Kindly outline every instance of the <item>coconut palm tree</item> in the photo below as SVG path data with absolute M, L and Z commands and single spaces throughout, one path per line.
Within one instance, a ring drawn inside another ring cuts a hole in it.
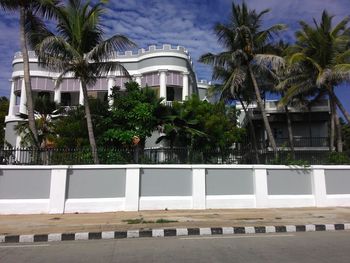
M 245 76 L 245 72 L 241 71 L 240 67 L 236 67 L 233 60 L 230 64 L 228 61 L 226 67 L 217 65 L 213 67 L 213 74 L 212 76 L 213 80 L 219 80 L 223 82 L 223 85 L 214 85 L 209 89 L 209 93 L 214 94 L 220 94 L 220 100 L 224 100 L 224 101 L 232 99 L 238 100 L 242 106 L 242 108 L 248 121 L 249 127 L 249 131 L 255 156 L 255 160 L 258 165 L 260 162 L 258 152 L 257 143 L 254 125 L 250 114 L 248 108 L 254 93 L 251 82 L 247 81 L 248 80 L 244 81 Z M 210 54 L 207 56 L 215 56 Z M 205 58 L 208 59 L 208 57 Z
M 57 80 L 57 86 L 61 82 L 63 78 L 67 73 L 71 73 L 75 78 L 79 79 L 83 93 L 85 110 L 89 140 L 95 165 L 99 162 L 88 98 L 88 86 L 93 85 L 98 78 L 111 72 L 119 71 L 123 74 L 129 76 L 128 72 L 120 63 L 116 62 L 106 61 L 113 55 L 116 50 L 123 50 L 136 47 L 136 45 L 126 37 L 122 35 L 115 35 L 106 40 L 103 40 L 104 33 L 102 28 L 101 17 L 105 10 L 103 1 L 93 4 L 89 1 L 84 3 L 80 0 L 69 0 L 66 6 L 56 8 L 56 14 L 58 22 L 57 27 L 57 35 L 52 34 L 44 39 L 41 43 L 36 46 L 36 51 L 41 63 L 52 69 L 57 70 L 61 73 Z
M 261 111 L 264 125 L 270 144 L 274 151 L 277 152 L 277 148 L 266 113 L 263 101 L 261 95 L 261 88 L 259 87 L 257 77 L 263 75 L 275 76 L 273 71 L 284 65 L 284 60 L 280 57 L 275 55 L 272 43 L 273 36 L 286 27 L 281 24 L 277 24 L 266 29 L 262 29 L 262 17 L 270 11 L 267 9 L 259 13 L 254 10 L 248 9 L 247 5 L 243 2 L 240 6 L 232 3 L 232 14 L 229 24 L 224 24 L 220 23 L 215 26 L 215 31 L 218 37 L 219 43 L 224 47 L 225 51 L 215 55 L 210 53 L 201 56 L 200 61 L 204 63 L 213 65 L 215 67 L 223 67 L 227 69 L 231 67 L 231 75 L 226 81 L 227 86 L 241 86 L 246 81 L 250 82 L 254 91 L 254 97 Z
M 38 134 L 37 129 L 35 124 L 34 107 L 33 101 L 31 84 L 30 77 L 30 73 L 28 51 L 27 35 L 28 31 L 32 26 L 34 24 L 41 24 L 40 17 L 51 18 L 53 14 L 53 10 L 54 6 L 58 5 L 60 1 L 56 0 L 0 0 L 0 8 L 8 12 L 19 12 L 19 21 L 20 41 L 23 60 L 24 79 L 27 102 L 28 120 L 29 126 L 33 139 L 34 146 L 39 147 Z
M 280 83 L 281 86 L 286 85 L 290 86 L 284 99 L 285 101 L 299 94 L 316 94 L 323 91 L 327 92 L 330 100 L 331 110 L 331 122 L 335 122 L 335 126 L 338 136 L 337 145 L 338 151 L 342 151 L 342 141 L 340 137 L 341 133 L 341 128 L 337 114 L 336 105 L 340 109 L 347 121 L 350 122 L 350 116 L 338 98 L 334 91 L 337 85 L 350 80 L 350 52 L 349 48 L 350 40 L 350 30 L 348 26 L 350 17 L 347 17 L 333 27 L 332 22 L 333 17 L 324 10 L 319 24 L 314 18 L 314 27 L 301 20 L 300 22 L 301 30 L 296 32 L 297 42 L 289 48 L 287 58 L 289 64 L 292 64 L 295 69 L 291 77 Z M 330 134 L 335 134 L 332 130 Z

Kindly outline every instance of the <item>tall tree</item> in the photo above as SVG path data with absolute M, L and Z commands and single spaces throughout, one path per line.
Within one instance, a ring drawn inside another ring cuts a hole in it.
M 129 76 L 127 70 L 118 62 L 107 61 L 117 50 L 123 50 L 135 47 L 135 44 L 126 37 L 122 35 L 115 35 L 106 40 L 102 40 L 104 34 L 101 21 L 102 15 L 105 11 L 104 2 L 102 0 L 97 3 L 92 3 L 89 1 L 83 2 L 80 0 L 69 0 L 66 6 L 56 8 L 56 13 L 58 22 L 56 35 L 52 34 L 44 39 L 41 43 L 37 45 L 36 50 L 40 62 L 52 69 L 57 70 L 61 73 L 56 83 L 59 84 L 67 73 L 72 73 L 75 78 L 79 79 L 83 91 L 85 111 L 89 140 L 95 165 L 99 163 L 93 125 L 90 110 L 88 96 L 88 87 L 94 84 L 99 77 L 106 75 L 111 72 L 119 71 L 123 74 Z
M 331 110 L 331 122 L 333 122 L 338 135 L 337 144 L 338 151 L 342 151 L 341 138 L 341 128 L 338 119 L 335 104 L 339 108 L 349 123 L 350 121 L 350 116 L 333 90 L 342 82 L 350 80 L 350 53 L 349 49 L 350 39 L 350 30 L 348 26 L 350 17 L 345 18 L 333 27 L 332 21 L 334 17 L 323 11 L 321 19 L 319 23 L 314 18 L 314 25 L 310 25 L 303 21 L 300 21 L 301 30 L 296 32 L 297 42 L 289 48 L 287 59 L 289 63 L 294 65 L 295 70 L 293 75 L 280 84 L 283 85 L 290 85 L 285 100 L 299 94 L 303 94 L 312 93 L 316 94 L 323 91 L 327 92 L 330 100 Z M 334 130 L 330 133 L 334 134 Z
M 214 66 L 212 78 L 215 80 L 220 80 L 225 83 L 222 85 L 215 85 L 210 88 L 209 92 L 216 93 L 220 93 L 220 100 L 224 100 L 228 101 L 234 99 L 239 101 L 245 114 L 245 117 L 248 121 L 248 129 L 254 151 L 255 157 L 255 161 L 258 165 L 260 163 L 257 142 L 256 137 L 256 133 L 252 119 L 250 111 L 248 109 L 249 104 L 252 102 L 254 91 L 250 81 L 246 80 L 244 82 L 245 74 L 241 69 L 236 67 L 234 61 L 232 61 L 225 66 L 220 66 L 218 65 Z
M 28 50 L 27 34 L 29 29 L 32 28 L 32 24 L 41 24 L 40 17 L 47 18 L 52 17 L 54 7 L 59 4 L 59 0 L 0 0 L 0 7 L 4 10 L 8 12 L 19 12 L 19 24 L 20 40 L 21 48 L 23 59 L 24 81 L 27 100 L 27 104 L 28 118 L 29 128 L 33 137 L 34 146 L 40 147 L 38 139 L 38 134 L 37 129 L 35 124 L 34 107 L 33 101 L 31 84 L 30 77 L 30 72 Z
M 268 9 L 258 13 L 254 10 L 250 10 L 244 2 L 241 5 L 232 3 L 232 13 L 228 24 L 224 24 L 220 23 L 215 26 L 215 31 L 218 37 L 219 43 L 224 47 L 225 51 L 215 55 L 210 53 L 201 56 L 200 61 L 218 67 L 235 66 L 228 81 L 231 85 L 240 85 L 247 80 L 251 83 L 254 91 L 254 97 L 262 114 L 263 122 L 270 144 L 274 151 L 277 152 L 277 148 L 267 116 L 263 101 L 261 95 L 261 87 L 259 87 L 257 77 L 261 74 L 273 76 L 273 71 L 284 65 L 284 60 L 275 54 L 272 41 L 274 35 L 286 27 L 281 24 L 277 24 L 266 29 L 262 29 L 262 17 L 270 11 Z

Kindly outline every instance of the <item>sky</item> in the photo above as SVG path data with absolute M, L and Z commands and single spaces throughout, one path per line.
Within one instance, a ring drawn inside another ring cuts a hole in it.
M 115 0 L 110 0 L 107 6 L 107 11 L 104 18 L 106 37 L 116 34 L 121 34 L 125 35 L 135 42 L 141 48 L 145 48 L 151 44 L 160 45 L 165 44 L 180 45 L 186 47 L 189 51 L 193 60 L 198 79 L 211 80 L 211 71 L 210 67 L 197 62 L 200 55 L 209 52 L 218 52 L 222 51 L 213 32 L 214 25 L 219 22 L 225 22 L 229 21 L 232 0 Z M 299 28 L 298 21 L 303 20 L 311 24 L 313 18 L 319 19 L 324 9 L 335 16 L 334 23 L 350 14 L 350 0 L 245 0 L 250 8 L 259 11 L 269 8 L 271 12 L 266 15 L 264 21 L 264 27 L 277 23 L 285 23 L 288 27 L 280 37 L 292 43 L 294 39 L 294 32 Z M 9 80 L 11 76 L 11 65 L 14 53 L 19 50 L 18 14 L 6 14 L 0 9 L 0 96 L 9 96 L 10 88 Z M 349 111 L 350 109 L 350 86 L 343 85 L 337 88 L 337 92 Z M 235 3 L 241 3 L 241 0 L 236 0 Z

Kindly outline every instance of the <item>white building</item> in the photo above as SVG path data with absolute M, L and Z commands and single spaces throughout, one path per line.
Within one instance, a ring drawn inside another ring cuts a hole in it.
M 143 87 L 147 85 L 156 91 L 159 96 L 165 98 L 165 103 L 170 103 L 173 101 L 183 101 L 194 93 L 199 95 L 202 99 L 205 97 L 208 84 L 203 81 L 198 83 L 193 68 L 192 60 L 188 52 L 185 48 L 180 46 L 174 47 L 170 45 L 164 45 L 161 47 L 151 46 L 147 49 L 139 49 L 137 53 L 130 51 L 123 53 L 116 53 L 110 57 L 110 61 L 118 61 L 127 69 L 132 79 L 138 83 Z M 31 80 L 33 95 L 33 101 L 38 96 L 45 94 L 49 96 L 52 100 L 65 106 L 71 106 L 83 104 L 83 94 L 78 80 L 68 74 L 58 88 L 55 88 L 55 81 L 59 75 L 59 72 L 54 72 L 40 66 L 34 52 L 29 52 L 29 56 Z M 19 114 L 27 114 L 26 101 L 27 101 L 23 76 L 23 60 L 21 52 L 15 54 L 12 64 L 13 68 L 11 83 L 10 103 L 8 115 L 5 120 L 6 125 L 5 140 L 15 147 L 20 147 L 20 137 L 15 133 L 14 128 L 22 119 Z M 106 100 L 111 93 L 114 86 L 119 86 L 121 90 L 125 89 L 124 83 L 131 80 L 117 72 L 105 76 L 98 79 L 95 85 L 88 87 L 89 96 Z

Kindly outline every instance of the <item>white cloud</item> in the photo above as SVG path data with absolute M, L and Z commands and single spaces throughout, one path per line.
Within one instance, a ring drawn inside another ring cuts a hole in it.
M 142 48 L 154 43 L 160 45 L 167 43 L 184 46 L 189 50 L 194 61 L 198 77 L 210 79 L 211 75 L 210 67 L 197 62 L 200 55 L 209 52 L 218 52 L 220 48 L 212 29 L 215 22 L 224 22 L 228 20 L 232 1 L 228 0 L 179 0 L 175 1 L 165 0 L 110 0 L 104 20 L 106 35 L 110 36 L 114 34 L 125 34 Z M 294 30 L 298 26 L 297 21 L 302 19 L 311 22 L 312 17 L 319 18 L 323 9 L 327 9 L 332 14 L 336 15 L 335 22 L 349 14 L 349 0 L 246 0 L 249 7 L 259 11 L 267 8 L 271 8 L 270 14 L 266 15 L 265 25 L 277 23 L 286 23 Z M 11 75 L 11 64 L 13 55 L 19 48 L 19 36 L 16 15 L 1 13 L 0 22 L 0 67 L 0 95 L 9 94 L 9 88 L 8 79 Z M 284 33 L 284 38 L 293 39 L 293 31 L 290 30 Z

